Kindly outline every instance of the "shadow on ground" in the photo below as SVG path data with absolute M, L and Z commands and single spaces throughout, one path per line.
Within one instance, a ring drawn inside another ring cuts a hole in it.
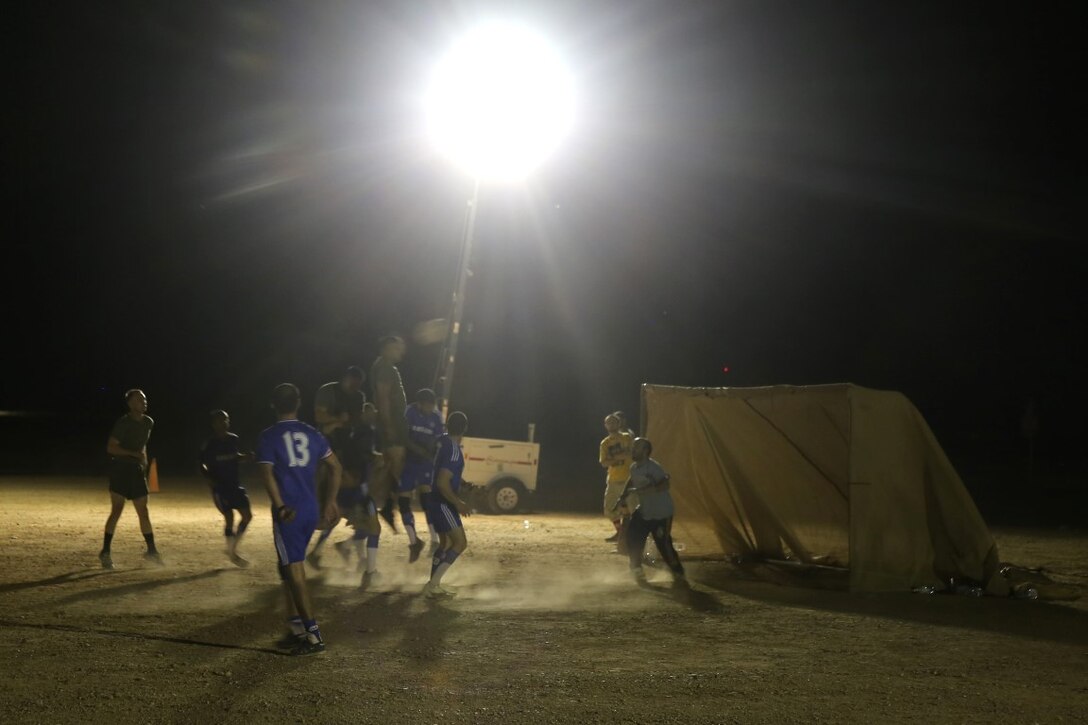
M 0 585 L 0 594 L 34 588 L 82 582 L 101 576 L 113 573 L 105 570 L 93 570 L 82 569 L 43 579 L 5 584 Z
M 909 593 L 859 594 L 776 584 L 754 580 L 727 564 L 702 563 L 693 577 L 700 584 L 722 592 L 768 604 L 875 617 L 1063 643 L 1088 646 L 1088 612 L 1058 604 L 1008 598 L 913 594 Z

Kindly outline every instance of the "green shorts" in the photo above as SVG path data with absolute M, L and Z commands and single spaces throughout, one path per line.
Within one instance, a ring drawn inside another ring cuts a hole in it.
M 111 462 L 110 468 L 109 487 L 110 492 L 120 495 L 126 499 L 131 500 L 148 496 L 148 487 L 143 465 L 133 460 L 126 460 L 116 459 Z

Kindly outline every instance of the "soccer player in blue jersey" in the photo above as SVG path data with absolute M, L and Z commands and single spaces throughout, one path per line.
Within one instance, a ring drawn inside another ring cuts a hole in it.
M 467 547 L 467 540 L 460 517 L 471 515 L 471 509 L 459 496 L 464 466 L 461 442 L 467 430 L 467 416 L 461 412 L 450 413 L 446 425 L 447 433 L 439 438 L 435 459 L 433 484 L 423 488 L 429 514 L 440 536 L 441 544 L 432 561 L 431 576 L 422 593 L 429 598 L 453 597 L 453 592 L 441 586 L 442 578 Z
M 230 416 L 225 410 L 216 410 L 211 413 L 211 426 L 214 434 L 204 443 L 200 453 L 200 471 L 208 480 L 214 503 L 225 519 L 224 535 L 226 540 L 226 552 L 231 562 L 240 567 L 247 567 L 249 562 L 237 554 L 237 547 L 252 518 L 250 503 L 247 493 L 240 480 L 239 467 L 240 462 L 253 460 L 253 454 L 242 450 L 238 436 L 230 431 Z M 240 513 L 240 520 L 236 532 L 234 528 L 234 510 Z
M 284 382 L 274 389 L 271 401 L 278 419 L 276 424 L 261 433 L 256 454 L 266 489 L 272 503 L 273 534 L 279 560 L 279 571 L 285 587 L 290 633 L 285 643 L 295 644 L 290 652 L 296 656 L 324 653 L 325 647 L 316 619 L 307 587 L 304 561 L 308 544 L 320 520 L 333 521 L 339 518 L 336 501 L 343 469 L 326 440 L 316 429 L 297 420 L 300 397 L 298 387 Z M 315 476 L 319 463 L 331 467 L 331 482 L 322 517 L 316 491 Z
M 417 536 L 411 498 L 413 492 L 420 486 L 431 486 L 434 462 L 438 438 L 444 431 L 441 415 L 436 409 L 436 396 L 433 390 L 421 389 L 416 394 L 416 401 L 406 409 L 405 415 L 408 431 L 406 461 L 399 483 L 398 492 L 398 505 L 402 520 L 409 542 L 409 562 L 413 563 L 418 560 L 424 544 Z M 431 532 L 435 531 L 431 524 Z

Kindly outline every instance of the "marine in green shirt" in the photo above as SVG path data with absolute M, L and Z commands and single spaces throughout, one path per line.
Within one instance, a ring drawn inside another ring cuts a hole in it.
M 148 407 L 148 399 L 142 390 L 133 389 L 126 392 L 125 397 L 128 413 L 115 423 L 108 440 L 106 450 L 111 457 L 109 490 L 111 499 L 111 512 L 106 521 L 102 549 L 98 555 L 103 568 L 112 569 L 111 543 L 117 522 L 124 508 L 126 500 L 131 500 L 138 516 L 147 547 L 146 559 L 158 565 L 163 563 L 155 545 L 153 531 L 147 508 L 148 491 L 146 473 L 148 463 L 147 445 L 155 422 L 146 414 Z
M 403 358 L 406 350 L 405 340 L 391 335 L 379 340 L 379 356 L 372 365 L 370 375 L 374 400 L 378 410 L 378 424 L 377 429 L 384 465 L 384 475 L 376 476 L 374 481 L 370 482 L 370 494 L 376 505 L 380 508 L 382 516 L 395 532 L 396 528 L 394 521 L 392 493 L 396 490 L 404 468 L 408 435 L 408 430 L 405 413 L 407 407 L 405 391 L 397 365 Z

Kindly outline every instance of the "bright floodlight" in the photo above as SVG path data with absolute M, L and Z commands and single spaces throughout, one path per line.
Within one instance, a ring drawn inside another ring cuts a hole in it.
M 557 55 L 539 36 L 520 26 L 504 24 L 486 25 L 469 34 L 453 47 L 436 68 L 427 100 L 429 130 L 439 149 L 478 177 L 515 179 L 528 172 L 551 152 L 568 129 L 572 119 L 572 84 L 569 76 Z

